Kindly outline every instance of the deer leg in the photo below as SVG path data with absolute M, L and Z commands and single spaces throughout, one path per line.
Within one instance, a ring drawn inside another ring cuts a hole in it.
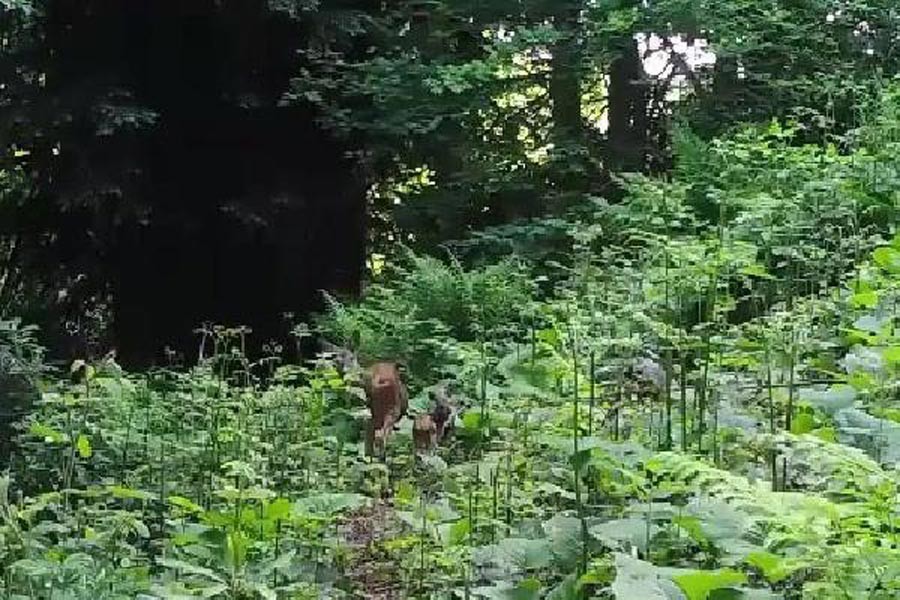
M 375 431 L 374 422 L 370 417 L 366 422 L 365 447 L 365 451 L 367 456 L 374 456 L 375 443 L 374 445 Z

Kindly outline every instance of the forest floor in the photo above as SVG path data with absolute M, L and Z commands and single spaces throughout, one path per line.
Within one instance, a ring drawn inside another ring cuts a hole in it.
M 383 548 L 385 544 L 400 535 L 403 527 L 397 518 L 391 501 L 387 499 L 379 499 L 372 504 L 352 512 L 341 522 L 340 531 L 351 557 L 345 573 L 352 589 L 358 597 L 374 600 L 395 600 L 403 597 L 403 588 L 401 582 L 397 577 L 397 567 Z

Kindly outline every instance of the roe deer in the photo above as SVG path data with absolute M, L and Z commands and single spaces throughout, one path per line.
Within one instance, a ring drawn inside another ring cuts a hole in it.
M 426 413 L 416 417 L 413 427 L 413 438 L 414 446 L 417 452 L 426 452 L 432 449 L 436 445 L 437 439 L 437 427 L 431 415 Z
M 432 393 L 434 404 L 431 410 L 430 415 L 436 428 L 436 440 L 439 444 L 448 433 L 452 432 L 458 409 L 450 391 L 448 382 L 441 382 Z
M 408 408 L 408 394 L 406 388 L 401 379 L 399 369 L 395 363 L 381 362 L 375 364 L 368 369 L 365 385 L 365 389 L 371 414 L 367 435 L 367 445 L 371 453 L 376 452 L 380 456 L 384 455 L 386 441 L 394 427 L 406 413 Z

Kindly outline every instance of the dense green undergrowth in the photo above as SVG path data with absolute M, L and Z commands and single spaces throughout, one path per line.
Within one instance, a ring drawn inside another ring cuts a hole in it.
M 669 180 L 629 176 L 625 203 L 591 202 L 565 223 L 570 251 L 556 263 L 525 256 L 477 268 L 413 255 L 390 264 L 358 305 L 333 304 L 316 328 L 328 339 L 355 347 L 364 360 L 399 359 L 408 367 L 412 413 L 427 409 L 430 388 L 449 379 L 463 408 L 452 440 L 428 456 L 414 456 L 408 419 L 390 440 L 384 462 L 365 457 L 360 433 L 366 412 L 362 390 L 325 358 L 290 365 L 271 355 L 253 363 L 241 352 L 243 331 L 214 328 L 205 333 L 201 364 L 192 369 L 126 374 L 110 361 L 74 364 L 67 374 L 27 373 L 41 393 L 19 424 L 8 473 L 0 482 L 0 596 L 7 598 L 317 598 L 321 597 L 606 598 L 625 600 L 736 598 L 895 598 L 900 596 L 900 534 L 897 498 L 900 422 L 896 378 L 900 363 L 897 304 L 900 293 L 900 240 L 895 235 L 898 176 L 895 95 L 888 91 L 873 120 L 845 148 L 799 145 L 792 130 L 777 124 L 748 128 L 707 144 L 681 133 L 678 166 Z M 558 236 L 560 221 L 488 231 L 467 249 L 474 255 L 503 245 L 506 238 Z

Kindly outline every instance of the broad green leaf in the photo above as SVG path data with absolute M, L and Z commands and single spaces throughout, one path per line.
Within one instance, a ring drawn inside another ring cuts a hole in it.
M 756 263 L 746 266 L 741 269 L 741 273 L 747 275 L 761 278 L 766 279 L 775 279 L 768 271 L 764 265 Z
M 179 571 L 184 574 L 198 575 L 217 582 L 225 582 L 224 578 L 211 569 L 180 560 L 169 558 L 160 558 L 155 562 L 160 566 Z
M 462 427 L 467 430 L 474 431 L 481 429 L 482 425 L 480 411 L 472 410 L 466 412 L 462 417 Z
M 173 545 L 178 547 L 183 546 L 192 545 L 198 543 L 200 539 L 200 536 L 194 532 L 188 533 L 176 533 L 171 535 L 170 540 Z
M 588 532 L 606 545 L 613 548 L 626 551 L 630 548 L 622 546 L 626 543 L 637 548 L 642 552 L 646 552 L 648 542 L 659 531 L 659 527 L 646 519 L 634 517 L 614 520 L 590 527 Z
M 882 353 L 882 357 L 885 361 L 885 362 L 891 366 L 895 366 L 900 365 L 900 346 L 891 346 L 884 349 Z
M 550 548 L 555 558 L 557 565 L 567 568 L 574 568 L 582 553 L 583 544 L 590 541 L 584 539 L 581 520 L 577 518 L 558 515 L 544 522 L 542 527 L 550 542 Z
M 672 522 L 680 527 L 691 539 L 699 544 L 704 544 L 709 541 L 703 530 L 699 517 L 690 515 L 679 515 L 672 518 Z
M 352 510 L 365 505 L 369 501 L 366 497 L 360 494 L 350 493 L 321 493 L 323 494 L 312 495 L 297 501 L 294 505 L 295 509 L 304 514 L 314 514 L 333 515 L 348 510 Z
M 838 442 L 837 432 L 835 428 L 831 427 L 825 427 L 814 430 L 811 434 L 827 442 L 834 443 Z
M 777 583 L 787 578 L 794 569 L 787 566 L 784 559 L 777 555 L 767 552 L 754 552 L 746 557 L 745 562 L 759 570 L 769 583 Z
M 550 550 L 550 542 L 546 539 L 524 539 L 508 538 L 501 541 L 498 545 L 499 554 L 523 571 L 542 569 L 550 565 L 553 557 Z
M 88 437 L 82 434 L 77 437 L 76 447 L 79 454 L 83 458 L 90 458 L 92 455 L 92 448 Z
M 689 600 L 707 600 L 711 592 L 723 588 L 728 588 L 744 584 L 747 580 L 746 575 L 732 569 L 722 569 L 717 571 L 696 571 L 681 575 L 677 575 L 672 578 L 685 594 Z
M 29 559 L 22 559 L 15 562 L 9 566 L 10 571 L 20 573 L 27 577 L 41 577 L 50 573 L 52 564 L 47 562 Z
M 67 436 L 60 432 L 48 426 L 38 422 L 33 422 L 29 427 L 29 432 L 30 434 L 43 439 L 45 443 L 60 443 L 66 440 Z
M 169 496 L 167 501 L 171 504 L 188 512 L 195 513 L 203 513 L 203 507 L 195 503 L 191 500 L 187 498 L 179 496 Z
M 897 232 L 891 240 L 890 245 L 895 249 L 900 250 L 900 232 Z
M 891 325 L 891 317 L 884 316 L 880 316 L 873 314 L 868 314 L 856 319 L 853 323 L 854 329 L 868 333 L 878 335 Z
M 550 329 L 544 329 L 536 332 L 536 338 L 540 341 L 554 348 L 558 347 L 560 343 L 560 335 L 557 329 L 552 328 Z
M 872 389 L 877 383 L 872 375 L 863 371 L 856 371 L 849 376 L 847 380 L 849 385 L 851 385 L 855 390 L 862 391 L 867 391 Z
M 272 521 L 283 520 L 290 516 L 293 507 L 290 501 L 285 498 L 279 498 L 267 504 L 265 508 L 265 519 Z
M 493 565 L 502 570 L 509 573 L 521 573 L 546 568 L 551 565 L 553 558 L 548 539 L 507 538 L 494 545 L 478 548 L 474 555 L 476 563 Z
M 843 409 L 853 406 L 856 400 L 857 394 L 856 390 L 852 387 L 848 385 L 835 385 L 830 387 L 826 390 L 806 389 L 800 391 L 800 396 L 801 400 L 812 406 L 818 408 L 831 415 Z
M 876 264 L 886 271 L 892 274 L 896 274 L 900 273 L 900 250 L 890 247 L 879 247 L 873 253 L 873 258 Z
M 467 540 L 470 533 L 470 526 L 469 521 L 466 517 L 465 519 L 460 519 L 454 523 L 451 524 L 449 528 L 449 539 L 448 541 L 450 545 L 458 545 L 462 544 Z
M 658 571 L 652 564 L 633 558 L 626 554 L 616 552 L 615 559 L 616 577 L 611 586 L 612 592 L 616 600 L 669 600 L 668 596 L 660 585 Z
M 114 497 L 122 499 L 149 500 L 155 498 L 155 495 L 149 492 L 130 488 L 123 486 L 109 486 L 108 490 Z
M 812 415 L 808 413 L 799 413 L 792 418 L 791 429 L 791 433 L 799 435 L 809 433 L 815 429 L 815 421 Z
M 408 481 L 405 480 L 398 483 L 394 496 L 395 503 L 399 506 L 411 506 L 419 499 L 419 494 L 415 487 Z
M 878 293 L 874 291 L 868 291 L 854 294 L 851 297 L 851 305 L 857 308 L 872 308 L 878 305 L 879 297 Z

